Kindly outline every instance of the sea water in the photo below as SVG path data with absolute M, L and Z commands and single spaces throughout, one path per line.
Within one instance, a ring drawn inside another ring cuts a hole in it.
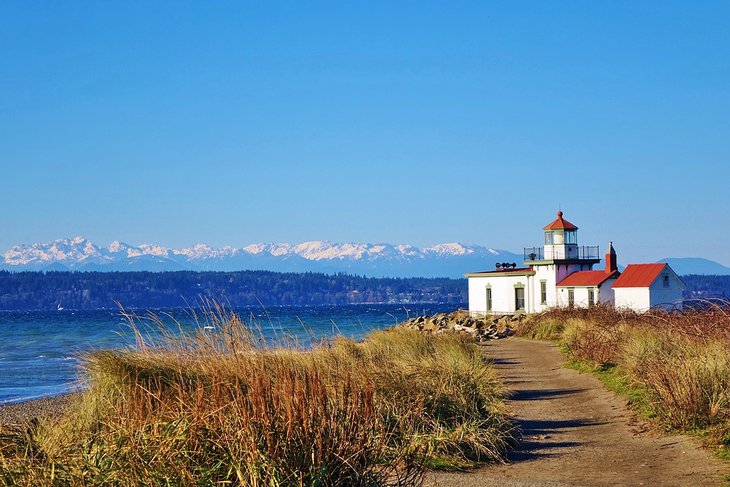
M 135 344 L 134 335 L 128 321 L 116 310 L 75 311 L 71 310 L 14 312 L 0 310 L 0 405 L 76 391 L 83 387 L 83 374 L 79 368 L 84 354 L 94 350 L 130 348 Z M 267 339 L 275 342 L 283 337 L 295 341 L 301 346 L 307 346 L 313 342 L 339 335 L 357 339 L 372 330 L 386 328 L 414 316 L 453 311 L 460 306 L 451 304 L 392 305 L 388 304 L 302 307 L 248 307 L 233 310 L 247 323 L 253 323 Z M 175 332 L 179 322 L 183 328 L 191 331 L 205 325 L 200 313 L 189 310 L 151 310 Z M 137 315 L 144 316 L 147 312 L 137 311 Z

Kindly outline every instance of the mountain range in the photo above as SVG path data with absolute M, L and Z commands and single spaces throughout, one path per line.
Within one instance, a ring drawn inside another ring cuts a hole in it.
M 3 254 L 0 269 L 15 271 L 69 271 L 174 271 L 179 270 L 214 271 L 263 270 L 286 272 L 320 272 L 329 273 L 342 272 L 373 277 L 446 277 L 461 278 L 465 272 L 494 269 L 496 263 L 522 263 L 522 255 L 504 250 L 499 250 L 473 244 L 445 243 L 422 248 L 405 244 L 334 243 L 326 241 L 310 241 L 297 244 L 283 243 L 255 243 L 240 247 L 214 248 L 204 244 L 178 249 L 153 244 L 131 245 L 118 241 L 100 247 L 82 236 L 45 243 L 15 245 Z M 660 261 L 670 264 L 678 274 L 730 274 L 730 268 L 710 260 L 699 258 L 667 258 Z
M 174 271 L 179 270 L 214 271 L 263 270 L 286 272 L 321 272 L 328 273 L 343 272 L 374 277 L 463 277 L 464 272 L 491 269 L 499 262 L 521 263 L 522 255 L 475 245 L 447 243 L 421 248 L 410 245 L 351 243 L 335 243 L 324 241 L 310 241 L 297 244 L 283 243 L 255 243 L 240 247 L 228 247 L 214 248 L 204 244 L 178 249 L 153 244 L 131 245 L 116 241 L 104 247 L 97 245 L 82 236 L 43 244 L 15 245 L 3 254 L 0 269 L 16 271 L 28 270 L 35 271 Z

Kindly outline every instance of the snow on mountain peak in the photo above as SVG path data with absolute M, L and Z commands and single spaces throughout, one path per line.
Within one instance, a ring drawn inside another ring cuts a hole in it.
M 273 256 L 281 256 L 286 255 L 290 253 L 292 249 L 292 245 L 287 243 L 278 243 L 276 244 L 271 244 L 268 248 L 268 252 Z
M 456 242 L 448 243 L 439 244 L 423 249 L 424 251 L 432 253 L 439 255 L 467 255 L 475 253 L 473 246 L 466 246 L 463 244 Z
M 263 243 L 256 243 L 254 244 L 250 244 L 244 247 L 243 246 L 243 250 L 251 254 L 255 255 L 265 251 L 267 247 L 267 245 Z
M 122 251 L 129 247 L 127 245 L 117 240 L 112 242 L 107 246 L 107 251 L 113 253 L 121 252 Z

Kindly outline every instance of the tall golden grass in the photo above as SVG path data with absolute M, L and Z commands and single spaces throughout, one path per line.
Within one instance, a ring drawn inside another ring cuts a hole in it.
M 702 430 L 713 439 L 730 448 L 730 302 L 705 302 L 700 309 L 676 310 L 672 312 L 656 311 L 641 314 L 628 311 L 619 311 L 606 307 L 596 307 L 588 309 L 555 309 L 536 316 L 523 324 L 518 334 L 533 338 L 558 340 L 572 360 L 589 364 L 599 370 L 611 370 L 618 375 L 628 387 L 643 393 L 652 414 L 668 427 L 686 430 Z
M 0 480 L 7 484 L 48 485 L 258 485 L 275 486 L 418 485 L 426 467 L 465 468 L 480 462 L 500 460 L 512 440 L 512 426 L 505 414 L 501 388 L 492 368 L 476 344 L 454 335 L 430 336 L 402 328 L 372 332 L 360 343 L 342 337 L 305 349 L 292 344 L 270 346 L 235 314 L 216 307 L 195 333 L 137 333 L 137 348 L 125 351 L 100 351 L 86 356 L 84 370 L 89 386 L 65 416 L 20 430 L 4 430 L 0 436 Z M 152 325 L 161 325 L 163 320 L 151 315 Z M 137 316 L 129 319 L 140 329 Z

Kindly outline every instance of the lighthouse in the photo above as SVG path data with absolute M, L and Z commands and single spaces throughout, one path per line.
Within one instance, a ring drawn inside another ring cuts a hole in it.
M 469 296 L 470 310 L 474 309 L 479 312 L 499 314 L 539 312 L 558 305 L 558 283 L 570 275 L 582 271 L 591 271 L 594 265 L 600 262 L 599 246 L 578 246 L 578 227 L 564 218 L 563 211 L 557 211 L 557 218 L 543 227 L 544 242 L 542 246 L 524 248 L 522 268 L 511 267 L 466 274 L 469 281 Z
M 465 274 L 468 280 L 469 312 L 475 315 L 497 315 L 531 313 L 540 312 L 553 307 L 589 307 L 601 304 L 641 311 L 659 307 L 667 309 L 675 309 L 682 306 L 682 292 L 685 287 L 681 280 L 667 264 L 628 264 L 623 274 L 619 271 L 616 251 L 610 241 L 605 256 L 605 268 L 593 270 L 593 266 L 600 262 L 599 246 L 582 246 L 578 244 L 578 227 L 565 219 L 562 211 L 557 211 L 557 218 L 543 228 L 544 242 L 542 246 L 524 248 L 523 266 L 497 264 L 497 269 Z

